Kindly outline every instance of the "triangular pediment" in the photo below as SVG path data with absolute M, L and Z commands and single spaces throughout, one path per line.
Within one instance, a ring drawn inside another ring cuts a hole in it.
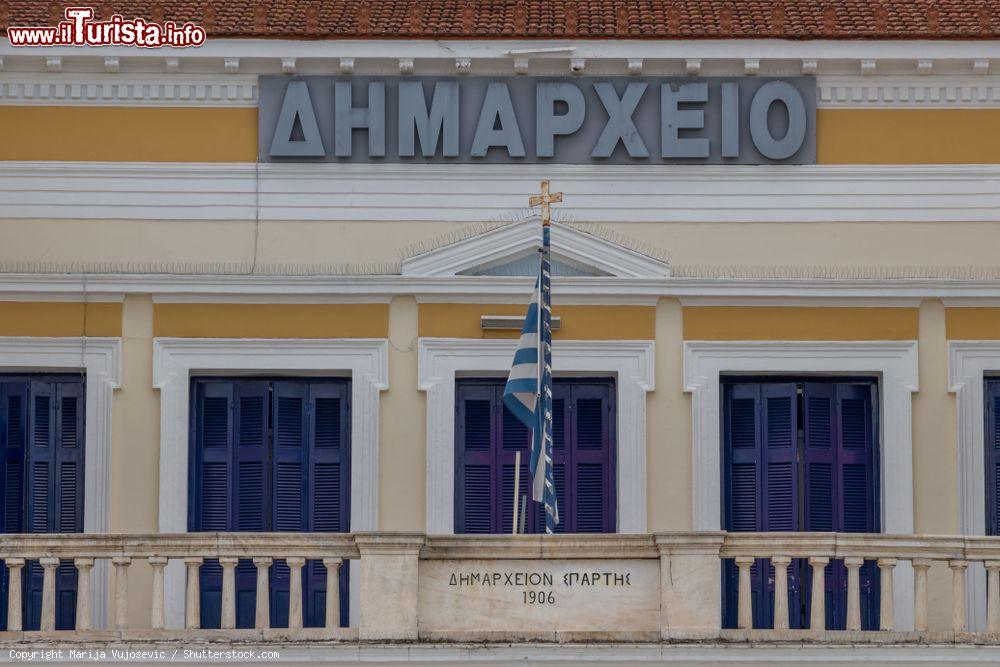
M 413 255 L 402 261 L 402 275 L 431 277 L 454 276 L 533 276 L 537 271 L 537 252 L 541 242 L 541 224 L 536 217 L 504 225 L 456 240 L 448 241 L 434 248 Z M 553 222 L 551 232 L 552 274 L 557 277 L 595 277 L 660 278 L 670 276 L 670 268 L 665 259 L 634 249 L 639 243 L 628 243 L 622 236 L 612 240 L 605 234 L 573 224 Z

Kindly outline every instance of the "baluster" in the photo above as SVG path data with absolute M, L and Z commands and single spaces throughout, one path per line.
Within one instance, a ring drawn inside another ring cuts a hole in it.
M 95 562 L 95 558 L 75 558 L 74 562 L 77 572 L 77 577 L 76 630 L 91 630 L 91 573 Z
M 164 570 L 169 560 L 167 557 L 155 556 L 150 556 L 147 560 L 152 569 L 152 591 L 151 614 L 151 628 L 159 630 L 163 629 L 165 625 L 164 592 Z
M 953 630 L 956 632 L 964 632 L 966 629 L 966 573 L 969 563 L 965 560 L 950 560 L 949 565 L 953 572 Z
M 221 622 L 220 624 L 222 629 L 231 629 L 235 628 L 235 569 L 239 559 L 235 557 L 220 557 L 219 561 L 223 571 L 222 588 L 221 613 Z
M 121 630 L 127 628 L 128 616 L 128 611 L 127 607 L 128 601 L 128 569 L 131 562 L 131 557 L 113 557 L 111 561 L 115 569 L 115 628 Z
M 21 597 L 22 583 L 22 570 L 25 564 L 25 559 L 21 558 L 6 558 L 5 562 L 8 569 L 8 599 L 7 630 L 13 632 L 22 630 L 22 601 Z
M 743 629 L 752 629 L 752 622 L 751 581 L 751 568 L 755 560 L 754 557 L 746 556 L 741 556 L 734 559 L 738 569 L 738 628 Z
M 305 559 L 300 557 L 285 558 L 289 571 L 290 582 L 289 585 L 289 609 L 288 626 L 290 630 L 302 629 L 303 625 L 302 573 L 302 569 L 305 563 Z
M 266 629 L 270 627 L 269 590 L 269 569 L 273 563 L 273 559 L 269 557 L 254 557 L 253 562 L 257 569 L 256 592 L 255 628 L 260 629 Z
M 340 627 L 340 603 L 339 580 L 339 573 L 342 563 L 342 559 L 338 558 L 324 558 L 322 561 L 327 571 L 326 584 L 325 626 L 327 630 L 333 630 Z
M 49 632 L 54 631 L 56 611 L 55 606 L 55 582 L 56 570 L 59 564 L 59 559 L 52 557 L 42 557 L 39 561 L 43 569 L 43 582 L 42 603 L 40 625 L 40 630 L 44 632 Z
M 861 629 L 860 599 L 860 570 L 864 563 L 864 559 L 860 557 L 844 557 L 844 564 L 847 570 L 848 579 L 847 588 L 847 602 L 846 629 L 850 631 L 857 631 Z
M 925 558 L 913 558 L 912 565 L 914 570 L 915 604 L 914 626 L 916 631 L 927 631 L 929 626 L 928 591 L 928 573 L 933 561 Z
M 880 571 L 880 579 L 881 583 L 880 592 L 880 630 L 887 631 L 893 630 L 894 626 L 893 572 L 898 560 L 894 558 L 880 558 L 876 561 Z
M 774 620 L 773 625 L 774 629 L 788 629 L 789 625 L 788 606 L 788 581 L 787 574 L 791 558 L 786 556 L 775 556 L 770 559 L 775 571 L 774 590 Z
M 988 578 L 987 583 L 987 630 L 990 632 L 1000 632 L 1000 561 L 985 561 L 984 565 L 987 571 Z
M 808 562 L 811 567 L 812 579 L 811 607 L 810 618 L 810 630 L 826 630 L 825 607 L 825 580 L 824 569 L 831 559 L 822 557 L 809 557 Z
M 204 559 L 200 557 L 189 557 L 184 559 L 187 569 L 186 604 L 186 611 L 185 626 L 190 629 L 196 629 L 200 628 L 200 568 Z

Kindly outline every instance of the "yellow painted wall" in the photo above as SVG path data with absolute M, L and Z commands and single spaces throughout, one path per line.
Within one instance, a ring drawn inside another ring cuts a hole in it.
M 0 302 L 0 336 L 32 336 L 65 337 L 93 336 L 98 337 L 116 337 L 122 334 L 122 304 L 109 302 L 9 302 Z
M 949 340 L 991 340 L 1000 339 L 1000 308 L 994 307 L 960 307 L 960 308 L 946 308 L 946 335 Z
M 554 305 L 552 314 L 561 318 L 559 330 L 553 333 L 553 339 L 580 340 L 652 340 L 655 336 L 655 308 L 644 306 L 620 306 Z M 485 315 L 514 315 L 523 317 L 527 304 L 458 304 L 424 303 L 419 305 L 419 336 L 424 337 L 486 338 L 517 338 L 520 334 L 519 330 L 482 330 L 481 317 Z
M 257 109 L 237 108 L 65 106 L 8 106 L 0 108 L 0 127 L 15 127 L 0 145 L 0 160 L 38 160 L 254 162 L 257 154 Z M 993 163 L 1000 152 L 1000 109 L 882 109 L 818 109 L 817 114 L 817 162 L 826 164 Z
M 91 106 L 4 106 L 0 108 L 0 127 L 8 128 L 0 145 L 0 160 L 129 161 L 170 162 L 254 162 L 256 158 L 257 132 L 257 111 L 253 108 L 122 107 Z
M 684 338 L 688 340 L 905 340 L 916 339 L 918 334 L 918 310 L 913 308 L 849 307 L 712 307 L 684 307 Z
M 1000 109 L 884 109 L 818 109 L 817 114 L 817 162 L 828 164 L 919 164 L 942 163 L 997 163 L 1000 152 Z
M 158 303 L 154 305 L 154 337 L 255 338 L 386 338 L 388 330 L 389 305 L 384 304 L 224 304 Z

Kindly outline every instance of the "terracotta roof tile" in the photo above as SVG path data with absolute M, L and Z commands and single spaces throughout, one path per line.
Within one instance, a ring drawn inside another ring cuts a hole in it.
M 330 38 L 675 38 L 900 39 L 995 39 L 1000 37 L 1000 0 L 679 0 L 113 0 L 94 3 L 101 18 L 113 13 L 156 20 L 194 21 L 206 26 L 211 37 Z M 15 0 L 0 0 L 0 29 L 10 25 L 51 25 L 68 3 Z

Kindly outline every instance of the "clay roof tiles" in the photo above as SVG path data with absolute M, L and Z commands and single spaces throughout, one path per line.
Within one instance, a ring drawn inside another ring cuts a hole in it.
M 418 38 L 518 38 L 741 39 L 764 38 L 809 39 L 995 39 L 1000 37 L 1000 0 L 253 0 L 114 0 L 95 2 L 100 18 L 117 13 L 129 18 L 139 16 L 153 20 L 195 21 L 206 26 L 211 37 L 310 39 Z M 51 25 L 61 17 L 63 8 L 70 3 L 23 0 L 0 0 L 0 29 L 10 25 Z

